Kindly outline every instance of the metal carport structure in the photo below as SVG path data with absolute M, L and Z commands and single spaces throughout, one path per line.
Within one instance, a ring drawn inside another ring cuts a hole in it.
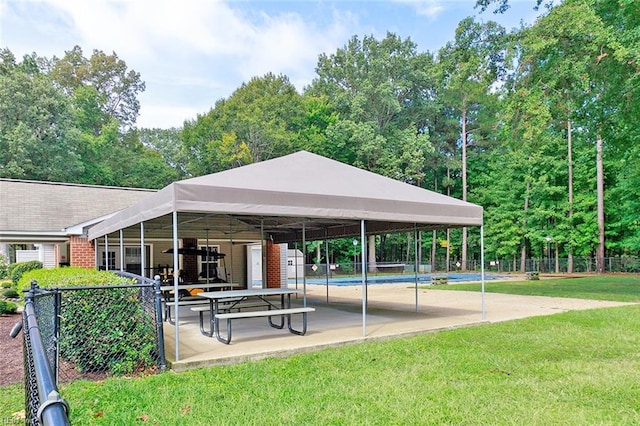
M 483 247 L 483 208 L 479 206 L 395 180 L 305 151 L 217 173 L 175 182 L 89 229 L 89 239 L 93 240 L 113 234 L 134 236 L 139 235 L 142 245 L 145 237 L 154 238 L 173 236 L 174 265 L 178 265 L 178 229 L 180 224 L 180 237 L 201 235 L 205 230 L 210 238 L 247 237 L 259 235 L 276 243 L 286 243 L 360 236 L 362 259 L 366 259 L 366 235 L 475 226 L 481 226 L 481 243 Z M 366 334 L 366 272 L 362 267 L 362 308 L 363 334 Z M 179 359 L 179 333 L 176 327 L 176 359 Z M 482 275 L 483 302 L 482 309 L 484 318 L 484 265 Z M 174 274 L 174 285 L 177 293 L 179 276 Z

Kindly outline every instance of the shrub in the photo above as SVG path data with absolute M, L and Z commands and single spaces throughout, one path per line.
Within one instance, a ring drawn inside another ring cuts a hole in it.
M 62 291 L 60 342 L 60 357 L 73 363 L 81 372 L 105 372 L 117 375 L 127 374 L 153 366 L 157 358 L 156 330 L 153 316 L 146 313 L 140 301 L 140 288 L 100 288 Z M 36 270 L 25 273 L 19 284 L 19 288 L 29 288 L 32 280 L 37 280 L 39 288 L 48 288 L 79 287 L 130 284 L 132 280 L 120 277 L 111 272 L 92 270 L 72 267 Z
M 18 292 L 14 289 L 8 289 L 2 292 L 4 298 L 18 298 L 19 296 Z
M 11 280 L 3 280 L 5 281 L 0 281 L 1 287 L 6 289 L 12 287 L 13 284 Z
M 4 254 L 0 253 L 0 280 L 4 279 L 8 277 L 8 273 L 9 265 L 7 257 Z
M 40 261 L 28 261 L 26 262 L 20 262 L 12 264 L 9 269 L 9 277 L 16 286 L 20 280 L 25 273 L 32 270 L 41 269 L 43 266 Z
M 17 311 L 17 306 L 15 303 L 8 301 L 0 299 L 0 315 L 11 314 L 15 314 Z
M 32 280 L 37 281 L 40 288 L 82 287 L 107 285 L 130 284 L 133 280 L 117 276 L 114 272 L 100 271 L 77 267 L 64 267 L 66 268 L 38 269 L 30 271 L 21 278 L 17 284 L 17 290 L 20 292 L 30 289 Z

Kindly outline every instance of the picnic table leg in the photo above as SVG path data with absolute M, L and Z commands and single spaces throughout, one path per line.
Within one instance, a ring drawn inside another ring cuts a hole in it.
M 280 324 L 276 324 L 272 321 L 272 317 L 270 315 L 268 318 L 269 325 L 274 328 L 279 329 L 283 329 L 285 324 L 284 316 L 280 314 Z M 281 295 L 281 300 L 280 309 L 284 308 L 284 295 Z M 267 310 L 271 310 L 271 305 L 269 305 Z
M 213 316 L 213 329 L 215 334 L 218 341 L 225 344 L 229 344 L 231 340 L 232 334 L 231 319 L 227 318 L 227 338 L 223 337 L 220 332 L 220 327 L 219 320 L 216 316 L 219 311 L 218 301 L 216 298 L 215 302 Z
M 303 317 L 302 330 L 297 330 L 292 327 L 291 320 L 292 315 L 291 314 L 287 315 L 287 323 L 289 331 L 294 334 L 298 335 L 302 335 L 306 334 L 307 328 L 307 313 L 303 311 L 302 315 Z
M 225 344 L 229 344 L 231 340 L 232 332 L 231 323 L 231 319 L 227 319 L 227 336 L 226 338 L 221 335 L 220 332 L 219 324 L 219 320 L 215 319 L 217 320 L 215 320 L 217 324 L 215 328 L 215 334 L 218 341 Z
M 172 318 L 171 315 L 171 307 L 170 302 L 165 302 L 165 320 L 172 325 L 175 325 L 175 323 Z
M 212 337 L 214 330 L 214 326 L 213 328 L 214 323 L 212 319 L 214 311 L 213 299 L 212 301 L 210 298 L 209 303 L 210 310 L 209 308 L 209 330 L 205 330 L 204 325 L 204 312 L 199 310 L 199 321 L 201 334 L 202 334 L 208 337 Z

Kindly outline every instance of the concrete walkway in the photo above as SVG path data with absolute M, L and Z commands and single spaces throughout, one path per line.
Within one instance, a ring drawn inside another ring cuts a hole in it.
M 416 291 L 413 284 L 381 284 L 369 286 L 367 290 L 368 303 L 365 329 L 362 324 L 362 288 L 358 286 L 340 287 L 330 286 L 327 302 L 327 287 L 320 285 L 307 285 L 307 305 L 317 308 L 315 312 L 309 314 L 307 335 L 301 336 L 294 335 L 285 330 L 270 328 L 266 318 L 240 319 L 233 321 L 233 338 L 230 345 L 221 344 L 215 337 L 205 337 L 199 332 L 198 316 L 187 307 L 181 307 L 179 333 L 180 342 L 179 361 L 175 361 L 175 327 L 165 322 L 164 327 L 167 360 L 172 370 L 178 371 L 207 366 L 233 363 L 270 357 L 284 356 L 367 341 L 381 340 L 485 323 L 498 322 L 575 310 L 627 305 L 627 303 L 533 296 L 521 296 L 492 293 L 485 293 L 485 319 L 482 318 L 482 293 L 439 290 L 435 289 L 418 289 L 418 313 L 415 304 Z M 297 315 L 293 319 L 295 327 L 299 328 L 301 316 Z M 301 305 L 303 301 L 300 293 L 294 305 Z

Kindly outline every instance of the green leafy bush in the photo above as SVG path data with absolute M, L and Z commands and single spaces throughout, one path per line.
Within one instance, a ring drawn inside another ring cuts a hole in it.
M 10 265 L 8 273 L 10 278 L 15 285 L 19 285 L 18 284 L 24 274 L 29 271 L 38 269 L 42 269 L 43 265 L 40 261 L 28 261 L 26 262 L 20 262 Z
M 11 314 L 15 314 L 17 311 L 17 306 L 15 303 L 8 301 L 0 299 L 0 315 Z
M 19 297 L 19 293 L 14 289 L 8 289 L 4 291 L 3 291 L 2 295 L 6 298 L 17 298 Z
M 61 301 L 60 355 L 64 359 L 75 364 L 80 371 L 89 373 L 104 372 L 116 375 L 122 375 L 146 369 L 156 364 L 157 356 L 156 330 L 153 316 L 146 312 L 140 300 L 140 288 L 99 288 L 97 289 L 78 289 L 63 291 Z M 40 288 L 80 287 L 131 284 L 132 280 L 120 277 L 113 273 L 72 267 L 36 270 L 25 273 L 19 284 L 19 288 L 30 288 L 31 280 L 36 280 Z
M 6 280 L 2 281 L 0 280 L 1 287 L 6 289 L 12 287 L 13 284 L 11 280 Z
M 4 279 L 8 277 L 9 263 L 7 258 L 4 254 L 0 253 L 0 280 Z
M 38 269 L 30 271 L 21 278 L 17 284 L 17 290 L 20 292 L 30 289 L 32 279 L 37 281 L 40 288 L 82 287 L 92 286 L 128 284 L 134 282 L 130 279 L 120 277 L 113 272 L 101 271 L 77 267 L 64 267 L 66 268 L 42 269 Z

